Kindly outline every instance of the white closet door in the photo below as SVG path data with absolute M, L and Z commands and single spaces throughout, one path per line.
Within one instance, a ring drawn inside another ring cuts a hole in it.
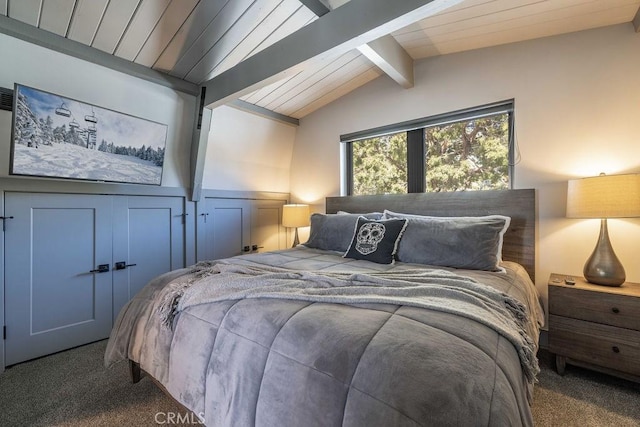
M 179 197 L 131 196 L 116 196 L 114 200 L 113 231 L 113 279 L 113 311 L 114 321 L 123 306 L 152 279 L 159 275 L 172 270 L 184 267 L 185 253 L 184 199 Z
M 229 199 L 205 198 L 203 202 L 198 204 L 197 221 L 198 234 L 197 253 L 197 261 L 225 258 L 249 252 L 251 245 L 250 235 L 251 227 L 251 201 L 243 199 Z
M 271 200 L 255 200 L 252 204 L 252 217 L 251 240 L 252 251 L 263 252 L 284 249 L 286 248 L 286 229 L 281 225 L 282 211 L 285 201 Z
M 5 320 L 4 309 L 5 303 L 4 268 L 4 244 L 0 244 L 0 326 L 5 327 Z M 3 338 L 0 342 L 0 374 L 4 371 L 5 365 L 5 343 Z M 0 191 L 0 215 L 4 217 L 5 216 L 4 203 L 4 192 Z M 0 242 L 4 242 L 4 220 L 0 220 Z M 8 217 L 5 221 L 9 221 Z
M 112 271 L 110 267 L 112 257 L 111 198 L 103 196 L 56 194 L 14 193 L 6 192 L 5 197 L 5 216 L 14 216 L 6 223 L 5 236 L 5 316 L 7 331 L 5 346 L 5 363 L 9 365 L 109 337 L 112 321 Z M 100 265 L 104 266 L 102 272 L 98 271 Z

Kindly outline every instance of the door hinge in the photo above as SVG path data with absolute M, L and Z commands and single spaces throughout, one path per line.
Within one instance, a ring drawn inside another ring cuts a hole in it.
M 6 340 L 6 326 L 7 325 L 3 326 L 3 340 Z

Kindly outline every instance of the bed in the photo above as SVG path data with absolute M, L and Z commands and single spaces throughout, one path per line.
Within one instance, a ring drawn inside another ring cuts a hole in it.
M 533 190 L 502 191 L 326 198 L 326 214 L 313 214 L 309 242 L 291 249 L 209 261 L 156 277 L 122 309 L 116 321 L 105 354 L 105 365 L 129 360 L 135 382 L 143 371 L 207 426 L 332 426 L 533 425 L 530 408 L 532 389 L 538 369 L 535 355 L 543 313 L 532 280 L 535 270 L 535 194 Z M 429 233 L 431 244 L 427 249 L 423 233 Z

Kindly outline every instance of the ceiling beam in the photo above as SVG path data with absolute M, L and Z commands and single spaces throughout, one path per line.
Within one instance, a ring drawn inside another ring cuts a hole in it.
M 285 115 L 279 113 L 269 109 L 238 99 L 236 99 L 227 104 L 227 105 L 235 108 L 239 110 L 254 114 L 262 117 L 277 121 L 288 125 L 299 126 L 299 119 Z
M 413 59 L 392 35 L 386 35 L 358 48 L 358 50 L 379 68 L 400 85 L 406 89 L 410 88 L 414 86 Z
M 204 107 L 204 91 L 202 91 L 200 97 L 197 101 L 197 105 L 192 134 L 190 162 L 190 176 L 191 190 L 190 188 L 191 201 L 200 201 L 202 196 L 202 186 L 206 156 L 206 152 L 208 144 L 208 139 L 212 117 L 212 110 Z
M 75 41 L 24 23 L 0 14 L 0 32 L 5 34 L 45 48 L 118 71 L 136 77 L 192 95 L 196 95 L 200 93 L 198 86 L 194 84 L 123 59 Z
M 640 32 L 640 8 L 639 8 L 632 22 L 634 26 L 636 32 Z
M 319 17 L 324 15 L 331 10 L 323 3 L 319 0 L 298 0 L 309 9 L 316 15 Z
M 214 108 L 252 92 L 262 87 L 296 73 L 313 63 L 327 57 L 338 56 L 390 33 L 461 2 L 463 0 L 352 0 L 247 59 L 203 84 L 206 89 L 205 105 L 209 108 Z
M 358 47 L 359 51 L 386 74 L 403 87 L 407 89 L 413 87 L 414 83 L 413 66 L 413 59 L 399 43 L 390 35 L 386 35 L 382 37 L 362 46 Z M 331 11 L 319 0 L 299 0 L 319 17 Z

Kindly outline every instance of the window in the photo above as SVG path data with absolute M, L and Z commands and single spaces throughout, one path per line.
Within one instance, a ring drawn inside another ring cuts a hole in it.
M 353 174 L 353 194 L 376 194 L 407 193 L 407 132 L 401 132 L 352 142 Z
M 513 163 L 513 100 L 412 121 L 342 136 L 340 140 L 346 143 L 347 187 L 349 195 L 386 194 L 412 192 L 499 189 L 511 188 Z

